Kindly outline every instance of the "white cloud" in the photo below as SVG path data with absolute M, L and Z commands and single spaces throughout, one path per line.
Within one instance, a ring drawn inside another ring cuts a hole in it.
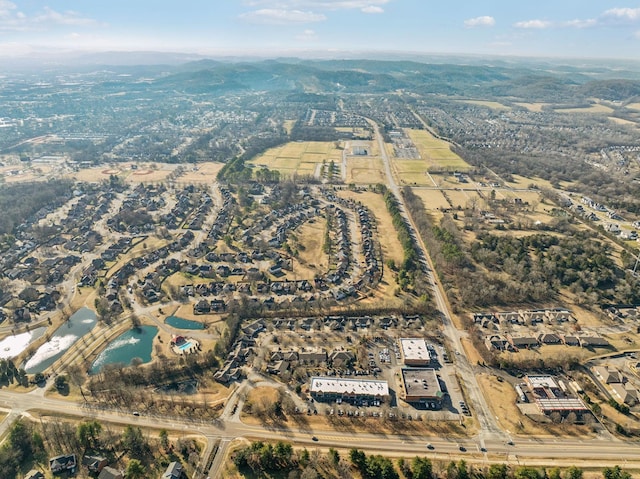
M 528 29 L 545 29 L 551 27 L 552 23 L 548 21 L 535 19 L 536 20 L 521 21 L 514 24 L 515 28 Z
M 586 28 L 593 27 L 598 25 L 598 20 L 594 19 L 575 19 L 566 22 L 562 25 L 569 27 L 576 28 Z
M 5 0 L 0 0 L 0 18 L 2 18 L 11 15 L 11 11 L 16 9 L 17 7 L 15 4 L 9 1 Z
M 464 21 L 464 25 L 468 28 L 479 27 L 491 27 L 495 25 L 495 21 L 494 17 L 490 16 L 478 16 L 480 17 L 471 18 Z
M 315 31 L 311 29 L 305 29 L 302 33 L 296 36 L 296 39 L 303 42 L 316 40 L 317 36 Z
M 377 14 L 384 13 L 384 9 L 378 6 L 370 5 L 369 5 L 365 7 L 360 10 L 364 13 L 373 14 Z
M 640 8 L 615 8 L 605 11 L 602 15 L 603 18 L 621 21 L 627 21 L 634 22 L 640 20 Z
M 244 0 L 246 5 L 252 7 L 262 7 L 266 9 L 299 10 L 324 11 L 349 10 L 360 10 L 366 13 L 382 13 L 384 10 L 380 7 L 387 4 L 393 0 Z
M 326 15 L 309 11 L 278 9 L 271 9 L 267 8 L 253 11 L 240 15 L 240 18 L 250 23 L 278 25 L 320 22 L 326 20 Z
M 100 24 L 95 20 L 84 16 L 78 12 L 72 11 L 59 12 L 48 7 L 44 7 L 41 11 L 31 16 L 29 16 L 20 11 L 15 11 L 17 7 L 14 3 L 6 0 L 0 0 L 0 31 L 18 31 L 47 30 L 62 26 L 95 26 Z

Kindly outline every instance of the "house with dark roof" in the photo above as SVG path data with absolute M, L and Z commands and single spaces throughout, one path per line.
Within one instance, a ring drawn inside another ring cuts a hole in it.
M 62 455 L 54 457 L 49 459 L 49 463 L 50 469 L 53 474 L 56 474 L 67 471 L 75 471 L 77 464 L 76 457 L 75 453 L 70 455 Z
M 109 466 L 105 466 L 102 470 L 98 476 L 98 479 L 124 479 L 124 476 L 122 472 L 113 468 Z

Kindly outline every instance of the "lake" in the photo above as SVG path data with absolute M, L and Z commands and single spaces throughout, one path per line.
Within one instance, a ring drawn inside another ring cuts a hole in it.
M 129 365 L 134 358 L 139 358 L 144 363 L 150 363 L 153 349 L 153 341 L 158 331 L 158 327 L 146 325 L 136 329 L 132 329 L 122 334 L 108 344 L 106 348 L 102 351 L 93 363 L 90 373 L 95 374 L 99 372 L 102 367 L 108 364 L 120 364 Z

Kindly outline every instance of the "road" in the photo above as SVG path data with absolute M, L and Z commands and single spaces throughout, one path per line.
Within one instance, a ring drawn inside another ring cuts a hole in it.
M 397 198 L 400 211 L 407 223 L 413 231 L 416 245 L 421 251 L 423 257 L 427 259 L 428 264 L 427 273 L 433 292 L 436 305 L 441 314 L 445 336 L 448 338 L 450 345 L 460 354 L 455 354 L 459 376 L 464 380 L 464 388 L 468 399 L 473 407 L 481 429 L 481 440 L 496 439 L 504 441 L 508 439 L 497 424 L 484 398 L 460 340 L 461 335 L 454 325 L 444 291 L 434 272 L 434 267 L 424 241 L 418 233 L 412 218 L 407 212 L 400 190 L 394 179 L 391 169 L 390 160 L 386 151 L 382 135 L 377 124 L 373 123 L 375 129 L 375 133 L 387 177 L 388 188 Z
M 541 439 L 516 440 L 515 444 L 509 445 L 498 439 L 485 439 L 482 445 L 479 439 L 449 439 L 438 437 L 417 437 L 370 434 L 358 434 L 357 448 L 389 454 L 408 456 L 417 454 L 449 459 L 463 457 L 470 461 L 491 463 L 517 459 L 522 464 L 574 463 L 586 468 L 587 463 L 592 463 L 597 467 L 620 464 L 624 459 L 629 464 L 640 465 L 640 445 L 607 439 L 584 440 L 549 438 Z M 206 437 L 210 441 L 222 440 L 210 472 L 218 472 L 227 446 L 232 439 L 238 437 L 266 440 L 285 440 L 309 447 L 327 448 L 332 447 L 342 448 L 354 445 L 352 432 L 325 432 L 306 429 L 265 427 L 257 425 L 248 425 L 238 421 L 216 421 L 209 423 L 198 421 L 186 421 L 180 418 L 163 417 L 162 427 L 189 435 L 198 435 Z M 44 411 L 52 415 L 62 415 L 153 428 L 158 426 L 159 418 L 152 416 L 134 416 L 124 411 L 110 411 L 86 408 L 81 404 L 30 394 L 22 394 L 0 389 L 0 406 L 10 408 L 12 412 L 0 424 L 0 435 L 18 417 L 31 411 Z M 432 443 L 434 450 L 427 449 L 426 443 Z M 481 451 L 481 447 L 486 447 L 486 455 Z M 460 451 L 459 445 L 463 446 L 467 451 Z M 314 434 L 319 441 L 311 440 Z

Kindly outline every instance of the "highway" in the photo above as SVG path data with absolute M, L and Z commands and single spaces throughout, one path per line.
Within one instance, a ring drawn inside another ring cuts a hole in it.
M 0 423 L 0 434 L 4 432 L 15 419 L 30 412 L 44 412 L 50 415 L 58 415 L 97 420 L 119 424 L 131 424 L 148 428 L 162 427 L 186 435 L 200 435 L 212 442 L 218 440 L 222 442 L 213 464 L 219 467 L 223 451 L 232 439 L 239 437 L 266 440 L 285 440 L 309 447 L 327 448 L 332 447 L 343 448 L 356 447 L 369 451 L 395 455 L 411 456 L 419 454 L 430 457 L 451 459 L 464 458 L 471 462 L 494 462 L 517 461 L 522 464 L 574 463 L 584 467 L 587 462 L 592 462 L 598 467 L 619 464 L 623 461 L 640 466 L 640 445 L 604 438 L 584 440 L 553 438 L 514 439 L 513 446 L 497 438 L 486 438 L 482 444 L 479 438 L 464 439 L 432 437 L 411 437 L 404 435 L 392 435 L 359 433 L 356 445 L 353 432 L 324 431 L 309 429 L 265 427 L 245 424 L 238 420 L 217 420 L 212 422 L 190 421 L 165 416 L 161 422 L 154 416 L 134 416 L 129 412 L 85 408 L 83 404 L 45 397 L 32 393 L 24 394 L 0 389 L 0 407 L 11 409 L 11 413 Z M 315 434 L 319 441 L 311 440 Z M 432 450 L 425 446 L 431 442 Z M 467 451 L 459 450 L 461 444 Z

